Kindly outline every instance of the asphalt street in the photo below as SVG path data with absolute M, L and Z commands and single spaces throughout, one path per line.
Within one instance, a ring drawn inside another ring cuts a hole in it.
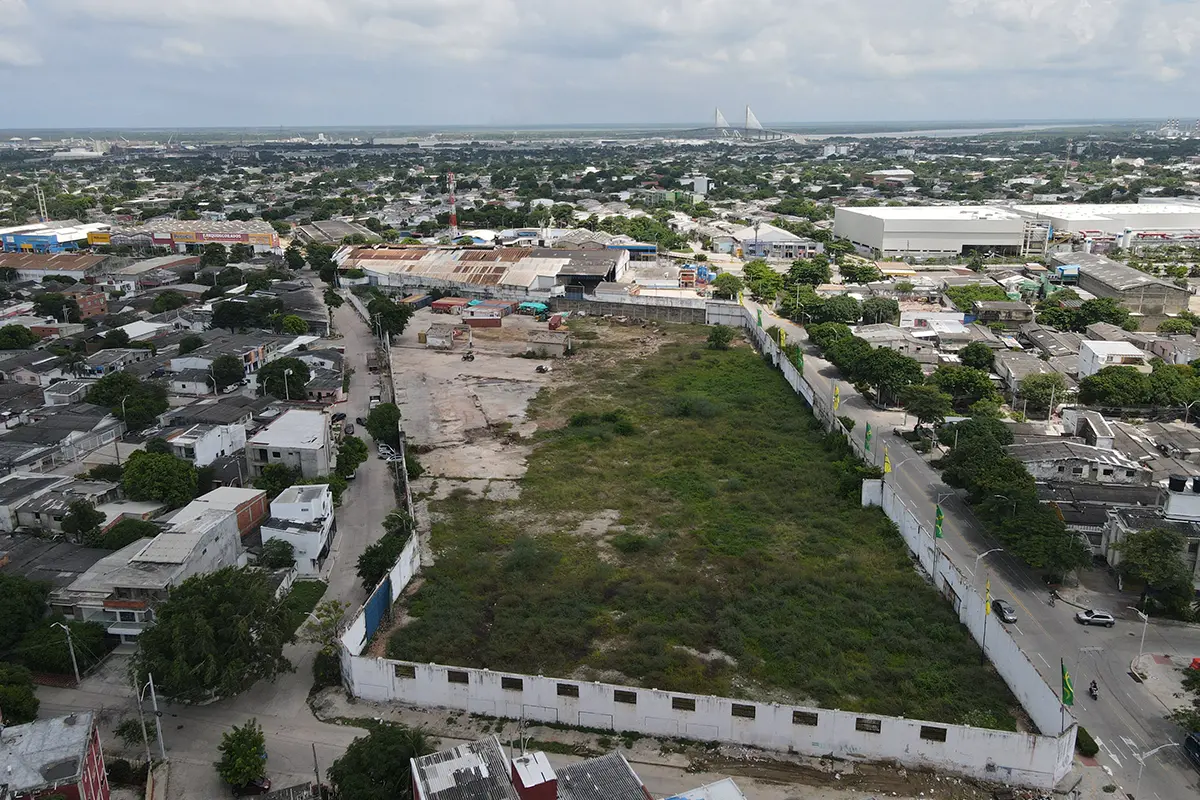
M 920 521 L 932 530 L 936 505 L 940 499 L 944 515 L 942 549 L 967 574 L 975 572 L 979 591 L 990 576 L 992 597 L 1007 599 L 1017 608 L 1018 621 L 1006 626 L 1052 688 L 1060 685 L 1059 659 L 1064 659 L 1077 691 L 1073 714 L 1101 745 L 1100 766 L 1110 768 L 1117 783 L 1132 793 L 1138 777 L 1140 755 L 1166 743 L 1182 741 L 1180 728 L 1165 718 L 1169 710 L 1129 675 L 1131 663 L 1138 655 L 1143 623 L 1131 608 L 1137 595 L 1083 590 L 1071 593 L 1077 603 L 1110 611 L 1119 620 L 1112 629 L 1083 626 L 1073 620 L 1077 607 L 1061 601 L 1050 607 L 1049 594 L 1038 573 L 1003 551 L 976 558 L 1001 544 L 984 532 L 959 492 L 941 481 L 940 474 L 892 430 L 913 425 L 903 412 L 880 410 L 866 401 L 849 383 L 840 380 L 836 368 L 819 358 L 802 328 L 763 308 L 764 326 L 776 325 L 786 331 L 789 342 L 804 342 L 804 376 L 814 388 L 818 405 L 831 406 L 835 380 L 839 386 L 839 413 L 857 420 L 851 435 L 861 443 L 867 421 L 873 429 L 872 451 L 881 466 L 886 443 L 893 471 L 885 479 L 899 489 Z M 1200 777 L 1178 747 L 1168 747 L 1147 760 L 1141 780 L 1141 797 L 1168 800 L 1197 795 Z M 1145 653 L 1174 655 L 1176 664 L 1200 655 L 1200 627 L 1152 620 L 1146 630 Z M 1085 689 L 1094 678 L 1100 687 L 1099 701 L 1092 701 Z

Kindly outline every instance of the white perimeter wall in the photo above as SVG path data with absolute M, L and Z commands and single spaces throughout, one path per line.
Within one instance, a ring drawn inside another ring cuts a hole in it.
M 701 741 L 722 741 L 775 750 L 864 761 L 892 760 L 910 767 L 943 770 L 990 781 L 1050 788 L 1071 771 L 1076 729 L 1074 718 L 1063 712 L 1057 695 L 999 623 L 989 619 L 985 652 L 1043 734 L 1016 733 L 848 712 L 585 682 L 361 656 L 366 640 L 365 615 L 361 609 L 343 634 L 342 673 L 349 693 L 362 699 L 452 709 L 513 719 L 527 719 Z M 891 486 L 877 480 L 863 482 L 862 503 L 882 507 L 939 591 L 947 597 L 978 642 L 984 629 L 983 598 L 937 546 L 931 531 L 923 527 Z M 725 304 L 709 303 L 709 320 L 743 325 L 761 350 L 780 368 L 789 384 L 813 407 L 814 391 L 791 362 L 782 361 L 777 344 L 758 326 L 751 312 L 742 307 L 739 321 Z M 416 535 L 412 536 L 391 572 L 391 598 L 394 603 L 420 568 Z M 847 436 L 857 450 L 862 444 Z

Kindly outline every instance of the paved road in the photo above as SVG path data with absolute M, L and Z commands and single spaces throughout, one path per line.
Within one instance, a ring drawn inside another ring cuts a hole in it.
M 1113 629 L 1089 628 L 1073 622 L 1076 608 L 1063 602 L 1048 606 L 1048 594 L 1037 573 L 1003 552 L 986 556 L 980 563 L 976 581 L 980 589 L 990 575 L 993 597 L 1009 599 L 1017 608 L 1018 622 L 1008 628 L 1051 687 L 1059 687 L 1059 658 L 1064 659 L 1078 689 L 1073 711 L 1082 725 L 1102 744 L 1099 762 L 1112 771 L 1119 784 L 1132 793 L 1138 774 L 1138 755 L 1162 744 L 1181 741 L 1180 729 L 1164 718 L 1168 709 L 1128 675 L 1130 663 L 1138 654 L 1142 624 L 1130 607 L 1137 596 L 1083 591 L 1077 594 L 1079 601 L 1108 609 L 1120 618 Z M 911 511 L 931 530 L 936 504 L 940 498 L 944 513 L 942 546 L 953 562 L 969 574 L 975 569 L 977 556 L 1000 545 L 984 532 L 960 494 L 942 482 L 939 474 L 901 438 L 892 435 L 893 429 L 910 423 L 902 412 L 881 411 L 864 400 L 849 383 L 839 381 L 839 414 L 853 417 L 857 422 L 851 435 L 861 442 L 868 420 L 873 427 L 873 450 L 879 464 L 886 442 L 893 470 L 887 477 L 912 503 Z M 1167 748 L 1148 760 L 1142 779 L 1141 797 L 1167 799 L 1195 796 L 1200 778 L 1178 748 Z M 835 367 L 820 359 L 801 328 L 763 308 L 764 325 L 777 325 L 787 331 L 789 342 L 802 342 L 805 349 L 805 376 L 816 392 L 817 402 L 828 409 L 839 374 Z M 1175 656 L 1175 663 L 1186 663 L 1200 654 L 1200 627 L 1150 621 L 1144 652 Z M 1100 700 L 1093 703 L 1084 688 L 1094 679 L 1101 685 Z

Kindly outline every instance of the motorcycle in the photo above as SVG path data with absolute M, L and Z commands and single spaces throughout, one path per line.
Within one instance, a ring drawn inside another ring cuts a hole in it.
M 1097 683 L 1093 681 L 1089 687 L 1089 694 L 1093 700 L 1098 700 L 1098 688 Z
M 463 361 L 475 361 L 475 356 L 473 352 L 466 352 L 461 357 Z
M 1057 593 L 1055 591 L 1051 591 L 1049 597 L 1049 605 L 1054 608 L 1057 597 Z

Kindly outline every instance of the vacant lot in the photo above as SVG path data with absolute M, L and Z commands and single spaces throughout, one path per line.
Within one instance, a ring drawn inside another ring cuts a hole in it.
M 518 500 L 482 500 L 461 489 L 432 504 L 434 565 L 409 604 L 406 626 L 392 634 L 388 654 L 398 658 L 633 683 L 665 689 L 798 702 L 933 720 L 1012 728 L 1016 702 L 991 667 L 979 667 L 979 653 L 949 608 L 914 572 L 902 542 L 879 510 L 860 508 L 852 466 L 837 443 L 829 442 L 780 376 L 745 344 L 720 353 L 703 349 L 704 328 L 672 329 L 661 348 L 640 348 L 643 358 L 625 361 L 604 344 L 608 329 L 601 324 L 583 330 L 585 349 L 532 404 L 529 415 L 539 424 Z

